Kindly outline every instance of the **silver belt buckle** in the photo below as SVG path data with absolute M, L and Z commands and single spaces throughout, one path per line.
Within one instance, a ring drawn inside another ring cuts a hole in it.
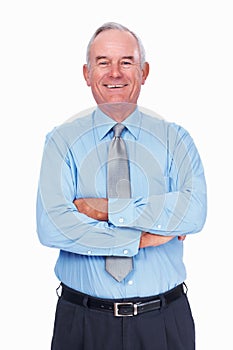
M 114 316 L 119 317 L 121 317 L 136 316 L 138 312 L 137 309 L 137 304 L 133 304 L 132 302 L 117 302 L 119 303 L 114 303 Z M 131 306 L 133 307 L 133 311 L 132 314 L 124 315 L 123 314 L 119 314 L 119 306 Z

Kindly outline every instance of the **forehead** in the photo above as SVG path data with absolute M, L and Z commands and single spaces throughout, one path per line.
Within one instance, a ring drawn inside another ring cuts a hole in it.
M 112 29 L 111 30 L 107 30 L 100 33 L 94 40 L 91 46 L 90 51 L 90 55 L 92 59 L 98 56 L 116 57 L 132 56 L 135 58 L 139 58 L 139 49 L 137 41 L 135 37 L 129 32 Z

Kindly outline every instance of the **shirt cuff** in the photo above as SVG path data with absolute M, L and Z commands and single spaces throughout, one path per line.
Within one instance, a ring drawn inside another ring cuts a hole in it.
M 108 218 L 110 223 L 117 227 L 128 227 L 132 226 L 135 220 L 135 200 L 130 198 L 109 198 L 108 201 Z
M 141 231 L 136 230 L 132 229 L 120 228 L 113 229 L 118 231 L 114 240 L 110 242 L 110 244 L 103 244 L 99 246 L 91 246 L 85 243 L 85 239 L 79 241 L 76 245 L 77 253 L 79 254 L 93 256 L 120 256 L 131 257 L 137 255 L 139 247 L 141 235 Z

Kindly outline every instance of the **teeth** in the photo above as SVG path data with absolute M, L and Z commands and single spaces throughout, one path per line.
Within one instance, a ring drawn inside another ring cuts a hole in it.
M 124 84 L 120 84 L 116 85 L 105 85 L 109 88 L 121 88 L 125 86 Z

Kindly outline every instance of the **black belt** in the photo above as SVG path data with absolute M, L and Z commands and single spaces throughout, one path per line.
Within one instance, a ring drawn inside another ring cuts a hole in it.
M 167 292 L 160 294 L 156 296 L 141 298 L 132 298 L 131 300 L 125 299 L 103 299 L 92 297 L 88 295 L 78 292 L 68 287 L 61 283 L 62 289 L 61 298 L 72 303 L 79 305 L 85 306 L 91 309 L 103 310 L 104 311 L 112 312 L 114 316 L 135 316 L 142 313 L 146 312 L 160 309 L 165 301 L 165 305 L 169 304 L 180 297 L 184 294 L 183 284 L 181 284 Z

